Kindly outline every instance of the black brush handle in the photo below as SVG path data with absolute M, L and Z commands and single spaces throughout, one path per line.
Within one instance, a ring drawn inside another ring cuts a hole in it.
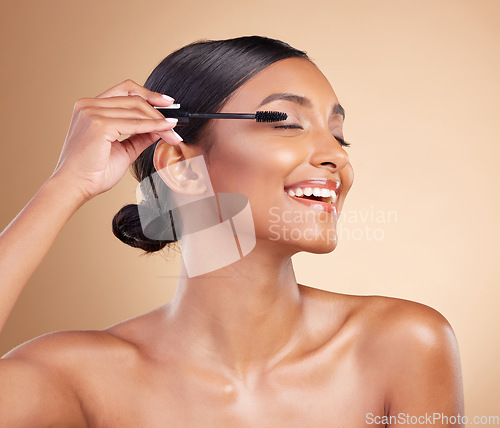
M 181 125 L 187 125 L 189 122 L 189 117 L 190 115 L 187 108 L 161 108 L 157 107 L 156 109 L 161 113 L 162 113 L 164 117 L 169 118 L 177 118 L 178 120 L 178 124 Z
M 188 117 L 195 118 L 220 119 L 255 119 L 255 114 L 247 113 L 191 113 Z
M 182 108 L 181 109 L 180 104 L 174 104 L 173 107 L 154 107 L 167 118 L 178 118 L 178 125 L 185 125 L 189 124 L 190 118 L 207 119 L 250 119 L 257 120 L 257 122 L 276 122 L 285 120 L 288 117 L 286 113 L 271 111 L 259 111 L 255 113 L 190 113 L 188 107 Z
M 157 108 L 157 110 L 163 114 L 167 118 L 178 118 L 178 124 L 188 124 L 191 118 L 204 119 L 255 119 L 255 114 L 243 113 L 189 113 L 188 108 Z

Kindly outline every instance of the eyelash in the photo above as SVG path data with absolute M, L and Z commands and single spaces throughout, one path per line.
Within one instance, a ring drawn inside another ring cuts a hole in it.
M 290 129 L 302 129 L 302 127 L 298 125 L 294 125 L 292 124 L 290 125 L 283 125 L 275 126 L 275 128 Z M 342 146 L 349 147 L 350 145 L 350 143 L 339 137 L 335 137 L 334 135 L 334 137 Z

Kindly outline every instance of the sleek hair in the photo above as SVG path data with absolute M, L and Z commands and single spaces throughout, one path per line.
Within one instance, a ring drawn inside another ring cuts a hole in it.
M 191 112 L 219 112 L 235 91 L 247 81 L 271 64 L 281 60 L 294 57 L 303 58 L 311 61 L 305 52 L 294 48 L 282 41 L 260 36 L 247 36 L 224 40 L 203 40 L 192 43 L 168 55 L 151 73 L 144 85 L 148 90 L 170 95 L 184 106 L 188 106 Z M 123 242 L 133 247 L 140 248 L 146 253 L 153 253 L 162 249 L 168 244 L 177 242 L 168 238 L 156 240 L 146 237 L 143 232 L 139 216 L 138 205 L 128 203 L 114 217 L 112 223 L 114 235 Z M 207 128 L 209 119 L 191 120 L 190 124 L 176 129 L 183 139 L 185 144 L 198 144 L 202 139 L 204 152 L 207 159 L 214 142 Z M 141 153 L 131 167 L 133 176 L 141 183 L 155 172 L 153 157 L 158 140 Z M 167 214 L 148 225 L 148 229 L 153 227 L 155 232 L 147 235 L 162 237 L 162 231 L 172 230 L 171 217 Z M 159 198 L 168 196 L 168 187 L 163 182 L 153 187 L 154 196 Z

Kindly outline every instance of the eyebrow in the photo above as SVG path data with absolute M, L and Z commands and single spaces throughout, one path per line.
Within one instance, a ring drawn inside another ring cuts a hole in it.
M 293 102 L 305 107 L 311 107 L 312 105 L 311 101 L 309 98 L 299 95 L 291 93 L 275 93 L 266 97 L 257 107 L 257 109 L 266 104 L 276 100 L 284 100 Z M 340 114 L 345 120 L 345 109 L 338 103 L 334 105 L 331 114 Z

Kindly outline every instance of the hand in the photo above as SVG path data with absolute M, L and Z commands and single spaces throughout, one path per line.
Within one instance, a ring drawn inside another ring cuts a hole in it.
M 94 98 L 80 99 L 75 105 L 68 133 L 58 162 L 52 176 L 62 177 L 78 187 L 86 201 L 112 188 L 123 176 L 129 167 L 145 149 L 160 138 L 173 145 L 179 144 L 179 140 L 171 129 L 176 125 L 176 121 L 168 121 L 152 105 L 165 107 L 172 104 L 174 100 L 168 100 L 158 93 L 150 91 L 131 80 L 126 80 Z M 118 141 L 119 136 L 131 135 L 122 141 Z

